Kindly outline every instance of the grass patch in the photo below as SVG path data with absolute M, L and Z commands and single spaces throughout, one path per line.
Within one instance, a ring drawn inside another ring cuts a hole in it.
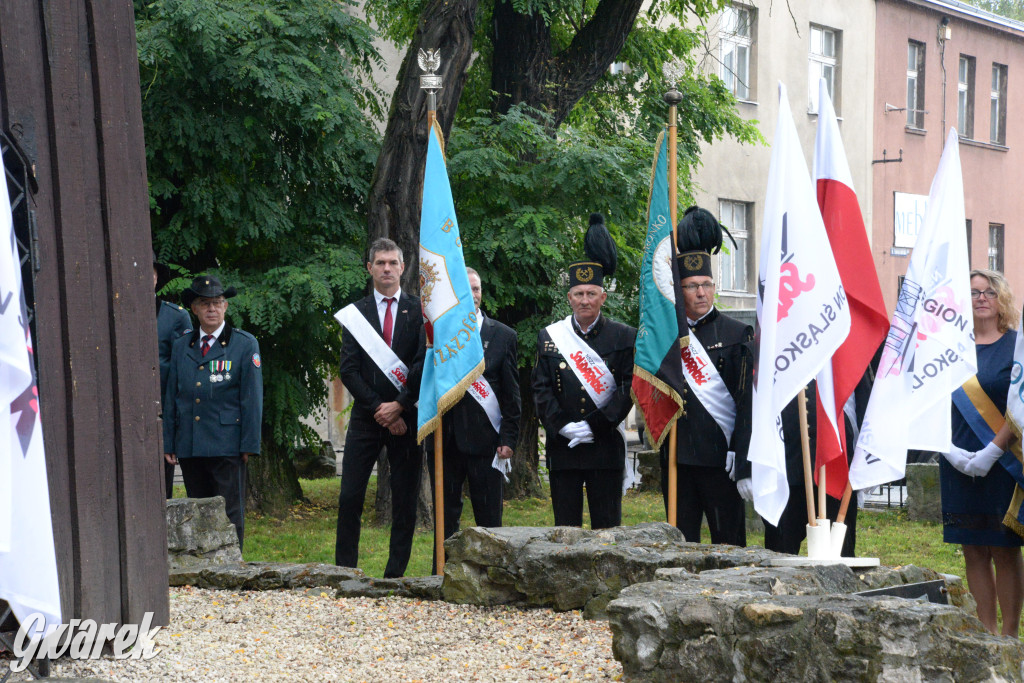
M 247 517 L 244 558 L 248 561 L 272 561 L 333 563 L 340 478 L 300 481 L 309 502 L 294 506 L 283 519 L 249 513 Z M 857 534 L 857 551 L 860 556 L 878 557 L 883 564 L 893 566 L 912 564 L 963 577 L 964 561 L 959 545 L 943 543 L 941 524 L 909 521 L 905 510 L 895 509 L 880 512 L 862 512 L 858 515 Z M 390 530 L 372 525 L 376 479 L 371 477 L 364 506 L 362 533 L 360 541 L 359 565 L 369 576 L 381 576 L 387 560 Z M 553 526 L 550 498 L 505 501 L 504 522 L 506 526 Z M 630 492 L 623 499 L 623 524 L 664 520 L 664 507 L 660 494 Z M 431 529 L 419 529 L 415 535 L 407 576 L 427 575 L 430 571 L 433 537 Z M 473 526 L 472 510 L 467 498 L 461 522 L 462 527 Z M 763 545 L 763 534 L 748 532 L 748 545 Z M 706 527 L 702 531 L 702 542 L 711 542 Z M 176 497 L 184 496 L 183 487 L 177 486 Z M 584 525 L 589 526 L 589 515 L 584 510 Z

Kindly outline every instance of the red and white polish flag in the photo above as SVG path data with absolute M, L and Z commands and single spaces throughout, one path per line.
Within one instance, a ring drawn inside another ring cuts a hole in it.
M 847 298 L 851 320 L 849 336 L 817 376 L 817 418 L 815 479 L 822 464 L 826 467 L 826 490 L 830 496 L 841 498 L 848 480 L 848 476 L 843 409 L 888 331 L 889 323 L 882 294 L 832 102 L 824 79 L 819 79 L 818 120 L 813 167 L 818 203 Z M 827 421 L 833 426 L 831 430 L 823 428 Z
M 758 345 L 754 384 L 751 444 L 750 454 L 755 510 L 770 523 L 777 524 L 789 498 L 781 420 L 782 409 L 813 379 L 847 337 L 851 325 L 846 297 L 816 200 L 816 195 L 800 146 L 784 86 L 779 84 L 779 116 L 773 143 L 762 234 L 757 305 Z

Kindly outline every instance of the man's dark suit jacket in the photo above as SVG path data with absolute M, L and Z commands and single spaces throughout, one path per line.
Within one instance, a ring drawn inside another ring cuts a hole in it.
M 396 400 L 403 405 L 402 417 L 405 421 L 409 431 L 415 438 L 416 428 L 415 404 L 418 400 L 420 382 L 425 352 L 425 335 L 419 299 L 410 296 L 403 292 L 398 300 L 392 337 L 392 350 L 409 368 L 408 381 L 401 391 L 396 389 L 365 350 L 359 345 L 354 336 L 348 333 L 344 333 L 340 361 L 340 378 L 354 399 L 351 423 L 361 427 L 378 426 L 373 414 L 382 403 Z M 354 304 L 377 333 L 382 335 L 381 324 L 374 295 L 372 293 Z
M 498 400 L 502 418 L 500 435 L 494 431 L 484 410 L 474 398 L 467 394 L 444 416 L 442 422 L 446 444 L 454 438 L 456 446 L 461 453 L 492 457 L 498 446 L 507 446 L 514 450 L 518 439 L 521 414 L 521 402 L 518 378 L 517 335 L 513 329 L 488 317 L 484 317 L 481 329 L 481 338 L 484 348 L 485 367 L 483 377 L 487 379 Z M 433 438 L 427 437 L 426 442 L 429 453 L 434 451 Z

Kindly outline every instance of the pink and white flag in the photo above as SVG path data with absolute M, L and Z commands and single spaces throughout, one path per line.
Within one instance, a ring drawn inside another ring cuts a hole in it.
M 853 489 L 864 489 L 901 479 L 905 474 L 907 449 L 917 449 L 948 453 L 951 442 L 951 394 L 978 370 L 973 335 L 973 312 L 970 295 L 970 269 L 967 254 L 963 184 L 957 131 L 951 128 L 931 188 L 923 226 L 918 237 L 898 299 L 851 466 L 850 481 Z
M 815 190 L 802 154 L 784 86 L 779 83 L 779 114 L 773 144 L 762 233 L 757 310 L 759 339 L 754 384 L 751 445 L 749 456 L 752 468 L 755 510 L 771 524 L 777 524 L 789 498 L 781 420 L 781 411 L 813 379 L 845 339 L 851 326 L 846 297 L 817 203 Z
M 61 623 L 61 608 L 38 397 L 33 368 L 32 349 L 5 174 L 0 157 L 0 481 L 6 482 L 6 492 L 0 496 L 0 598 L 7 601 L 19 622 L 24 625 L 31 613 L 41 613 L 46 623 L 29 632 L 30 637 L 42 636 Z

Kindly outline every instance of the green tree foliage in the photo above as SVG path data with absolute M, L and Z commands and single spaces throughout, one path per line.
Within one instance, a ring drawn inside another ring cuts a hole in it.
M 364 287 L 365 199 L 380 143 L 371 122 L 381 117 L 380 95 L 371 82 L 371 66 L 380 59 L 372 44 L 372 32 L 338 0 L 135 0 L 154 245 L 160 257 L 190 273 L 211 272 L 239 288 L 239 296 L 231 300 L 229 319 L 259 339 L 263 358 L 265 397 L 263 456 L 254 468 L 256 501 L 274 507 L 288 500 L 271 500 L 280 488 L 285 499 L 295 495 L 287 476 L 288 454 L 314 437 L 298 420 L 326 404 L 325 379 L 336 366 L 340 348 L 339 329 L 330 314 Z M 168 288 L 176 293 L 188 282 L 180 278 Z
M 973 3 L 980 8 L 1002 16 L 1019 20 L 1024 20 L 1024 1 L 1020 0 L 978 0 Z
M 620 268 L 606 308 L 611 316 L 637 324 L 637 287 L 654 144 L 668 113 L 661 95 L 671 88 L 663 72 L 667 61 L 678 65 L 681 77 L 676 85 L 683 95 L 678 124 L 680 203 L 692 196 L 692 178 L 699 165 L 700 145 L 729 134 L 746 143 L 761 141 L 754 123 L 743 120 L 734 109 L 735 100 L 718 78 L 699 69 L 705 37 L 703 30 L 682 28 L 682 17 L 709 16 L 721 3 L 656 0 L 634 17 L 621 6 L 608 10 L 607 1 L 509 0 L 513 10 L 530 16 L 511 16 L 506 0 L 479 0 L 473 45 L 453 40 L 449 48 L 462 56 L 468 48 L 475 53 L 461 97 L 448 103 L 456 108 L 449 143 L 449 170 L 468 262 L 482 272 L 487 312 L 517 329 L 520 347 L 523 428 L 507 496 L 537 494 L 538 444 L 530 378 L 538 329 L 569 312 L 562 277 L 565 265 L 582 254 L 582 240 L 590 211 L 601 211 L 620 248 Z M 431 32 L 430 0 L 369 0 L 366 7 L 387 35 L 400 42 Z M 409 111 L 393 108 L 388 130 Z M 613 60 L 629 67 L 613 76 L 607 67 Z M 609 55 L 606 45 L 620 45 Z

